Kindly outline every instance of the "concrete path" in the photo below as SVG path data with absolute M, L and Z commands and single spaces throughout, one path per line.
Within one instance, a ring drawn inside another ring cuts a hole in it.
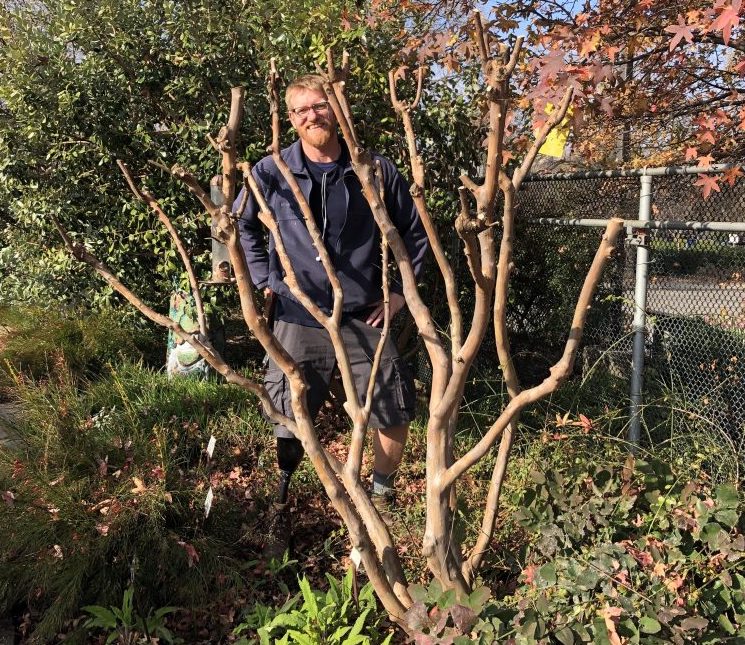
M 19 407 L 17 404 L 9 403 L 0 403 L 0 446 L 7 447 L 12 447 L 14 441 L 12 437 L 12 429 L 13 420 L 18 417 Z M 1 640 L 0 645 L 3 645 Z

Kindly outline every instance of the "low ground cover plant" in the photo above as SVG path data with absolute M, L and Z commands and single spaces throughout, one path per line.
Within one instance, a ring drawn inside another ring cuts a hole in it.
M 118 606 L 130 580 L 137 600 L 145 610 L 170 605 L 192 608 L 201 605 L 208 596 L 216 600 L 242 589 L 251 550 L 240 542 L 250 517 L 242 486 L 231 492 L 225 482 L 238 485 L 244 477 L 230 474 L 254 471 L 262 440 L 245 440 L 250 427 L 261 428 L 261 421 L 246 408 L 243 394 L 213 382 L 169 381 L 166 376 L 127 362 L 110 370 L 95 381 L 81 381 L 63 369 L 44 381 L 19 380 L 14 393 L 24 412 L 13 429 L 14 447 L 0 449 L 0 522 L 5 528 L 0 533 L 0 614 L 20 607 L 32 617 L 36 642 L 46 642 L 79 613 L 82 605 Z M 220 493 L 219 510 L 205 517 L 205 497 L 211 486 Z M 212 461 L 204 451 L 212 434 L 221 438 Z M 232 452 L 240 435 L 252 452 Z M 214 464 L 229 458 L 229 471 L 225 474 Z
M 30 306 L 0 306 L 0 398 L 9 398 L 15 377 L 41 379 L 61 367 L 75 375 L 91 377 L 101 372 L 107 364 L 124 360 L 142 360 L 151 365 L 163 364 L 165 353 L 159 343 L 162 333 L 156 333 L 128 312 L 110 309 L 95 312 L 74 310 L 64 308 L 48 309 Z

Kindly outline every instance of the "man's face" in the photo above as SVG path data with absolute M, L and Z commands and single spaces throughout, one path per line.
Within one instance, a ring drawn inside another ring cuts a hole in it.
M 337 122 L 330 106 L 326 109 L 317 111 L 310 108 L 303 117 L 297 115 L 294 111 L 290 111 L 290 120 L 302 141 L 316 148 L 323 148 L 336 137 L 336 128 Z M 294 110 L 301 108 L 309 108 L 314 105 L 327 103 L 327 98 L 324 92 L 310 89 L 298 89 L 291 92 L 289 96 L 289 109 Z

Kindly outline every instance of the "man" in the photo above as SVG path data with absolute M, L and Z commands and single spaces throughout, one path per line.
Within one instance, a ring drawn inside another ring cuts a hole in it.
M 310 206 L 344 291 L 343 330 L 360 400 L 364 402 L 373 357 L 379 338 L 383 317 L 380 234 L 351 163 L 346 143 L 337 134 L 337 123 L 319 76 L 306 74 L 289 85 L 285 96 L 290 121 L 299 139 L 281 152 Z M 303 370 L 308 384 L 307 399 L 310 414 L 314 417 L 328 394 L 329 383 L 337 362 L 328 334 L 289 291 L 272 236 L 267 247 L 255 200 L 251 196 L 239 221 L 241 241 L 254 285 L 274 298 L 274 334 Z M 393 497 L 395 474 L 401 460 L 415 405 L 414 381 L 389 338 L 378 372 L 370 421 L 374 440 L 373 500 L 378 508 L 385 509 Z M 300 286 L 318 306 L 330 314 L 333 298 L 330 283 L 310 236 L 298 204 L 271 156 L 267 156 L 255 166 L 254 175 L 277 222 Z M 404 241 L 415 271 L 418 275 L 428 246 L 426 236 L 405 181 L 390 161 L 379 156 L 383 173 L 385 202 L 390 216 Z M 277 506 L 280 511 L 286 508 L 289 482 L 304 454 L 302 445 L 283 425 L 273 428 L 277 441 L 277 457 L 281 474 Z M 289 387 L 279 367 L 270 360 L 264 383 L 277 409 L 292 418 Z M 390 296 L 391 318 L 406 304 L 399 285 L 393 283 Z

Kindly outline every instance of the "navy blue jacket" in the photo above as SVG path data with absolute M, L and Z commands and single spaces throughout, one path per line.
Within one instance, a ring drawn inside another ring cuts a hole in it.
M 368 309 L 382 298 L 380 232 L 351 165 L 348 161 L 343 172 L 347 206 L 346 216 L 334 248 L 329 250 L 344 293 L 344 313 L 354 313 Z M 316 260 L 317 255 L 298 204 L 271 156 L 266 156 L 254 167 L 253 174 L 276 220 L 299 283 L 307 295 L 326 312 L 330 313 L 333 302 L 331 287 L 321 262 Z M 283 279 L 284 274 L 271 234 L 267 248 L 264 228 L 258 218 L 258 206 L 252 194 L 238 222 L 241 241 L 253 283 L 259 290 L 268 287 L 279 296 L 297 302 Z M 410 257 L 415 274 L 419 275 L 428 246 L 426 235 L 406 182 L 392 163 L 382 156 L 374 155 L 381 162 L 385 191 L 385 201 L 389 216 L 402 237 Z M 295 176 L 305 199 L 309 200 L 312 183 L 299 140 L 280 153 Z M 244 195 L 242 190 L 232 207 L 236 211 Z M 392 284 L 392 289 L 400 291 L 400 286 Z M 342 158 L 350 159 L 347 152 Z

